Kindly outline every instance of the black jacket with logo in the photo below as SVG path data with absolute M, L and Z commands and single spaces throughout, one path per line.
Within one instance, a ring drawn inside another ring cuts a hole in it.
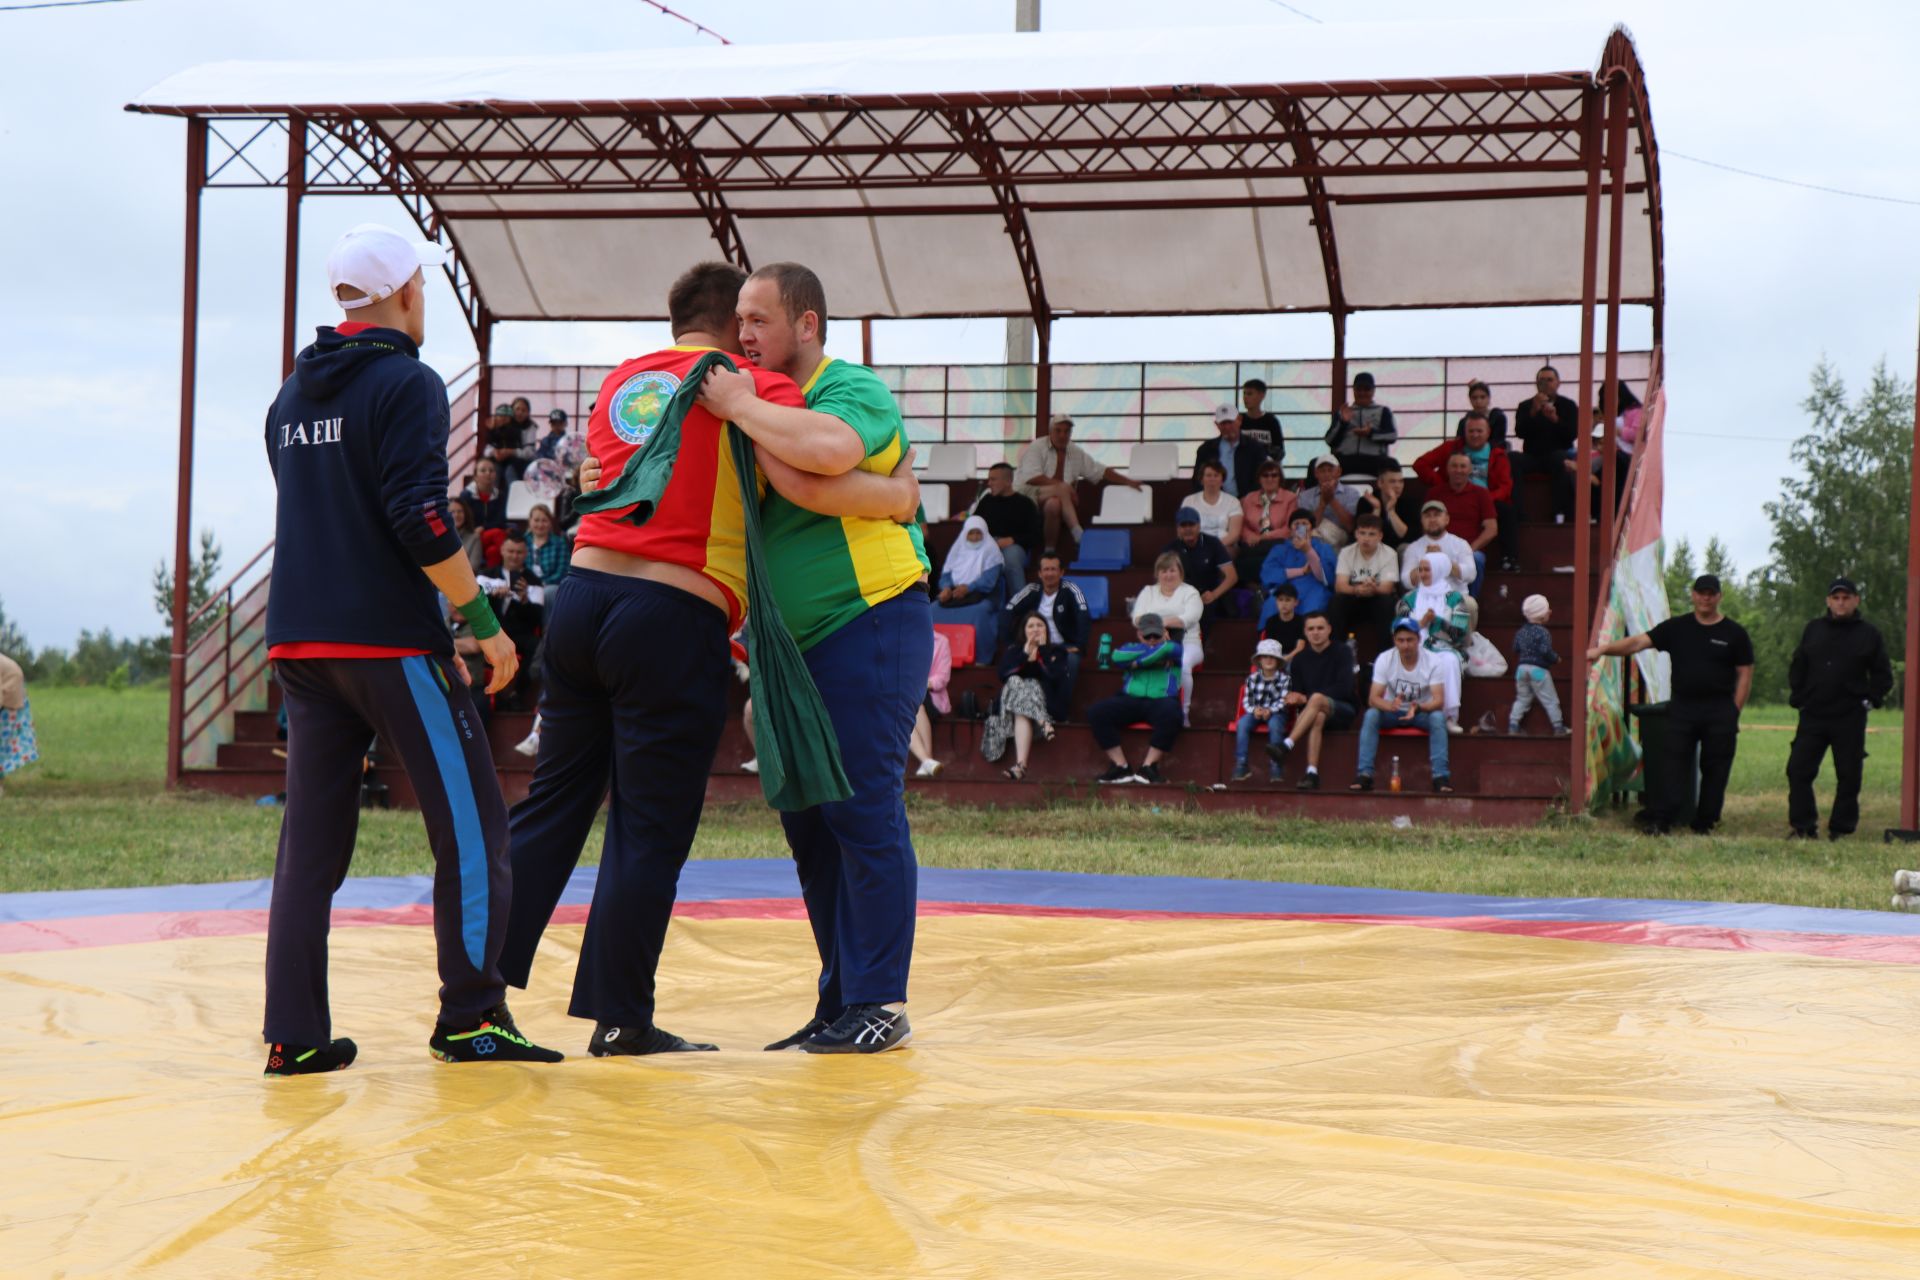
M 1808 623 L 1793 655 L 1789 669 L 1790 706 L 1819 714 L 1838 714 L 1857 709 L 1863 701 L 1880 707 L 1892 688 L 1892 673 L 1884 641 L 1877 628 L 1856 613 L 1843 621 L 1829 614 Z
M 265 445 L 278 488 L 274 561 L 267 614 L 267 641 L 348 643 L 452 653 L 452 643 L 435 587 L 420 570 L 463 551 L 447 507 L 449 408 L 444 384 L 405 334 L 386 328 L 357 329 L 348 336 L 322 326 L 314 343 L 303 350 L 265 418 Z

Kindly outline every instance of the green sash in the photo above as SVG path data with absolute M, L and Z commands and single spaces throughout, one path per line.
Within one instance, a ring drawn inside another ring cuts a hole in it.
M 753 443 L 730 422 L 725 429 L 739 481 L 744 520 L 748 594 L 747 622 L 756 750 L 763 793 L 773 808 L 792 811 L 847 799 L 851 795 L 832 725 L 799 649 L 780 616 L 765 566 Z M 612 484 L 578 498 L 573 508 L 582 514 L 633 508 L 617 518 L 640 526 L 650 518 L 668 484 L 680 448 L 683 424 L 710 367 L 737 368 L 723 352 L 708 352 L 696 361 L 669 402 L 653 433 Z

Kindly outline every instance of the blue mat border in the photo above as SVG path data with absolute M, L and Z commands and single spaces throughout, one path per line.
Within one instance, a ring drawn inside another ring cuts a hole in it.
M 967 870 L 922 867 L 919 880 L 921 901 L 1144 912 L 1360 915 L 1422 917 L 1482 916 L 1519 921 L 1634 922 L 1854 936 L 1920 937 L 1920 915 L 1777 905 L 1636 899 L 1499 897 L 1258 881 L 1009 870 Z M 190 913 L 267 908 L 271 881 L 258 881 L 0 895 L 0 923 L 148 913 Z M 794 898 L 799 895 L 792 865 L 787 859 L 690 860 L 681 876 L 679 896 L 683 902 Z M 431 903 L 432 880 L 425 876 L 350 878 L 335 897 L 335 908 L 383 909 Z M 561 900 L 564 905 L 590 902 L 596 868 L 586 866 L 575 871 Z

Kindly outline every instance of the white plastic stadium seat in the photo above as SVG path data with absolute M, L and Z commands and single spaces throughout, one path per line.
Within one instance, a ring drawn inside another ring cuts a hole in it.
M 510 521 L 526 521 L 533 507 L 539 503 L 539 499 L 527 482 L 523 480 L 514 482 L 509 488 L 507 496 L 506 518 Z
M 951 513 L 950 505 L 951 495 L 950 487 L 944 483 L 922 483 L 920 487 L 921 503 L 928 523 L 936 523 L 947 520 Z
M 1119 485 L 1109 485 L 1103 489 L 1101 507 L 1091 523 L 1102 525 L 1141 525 L 1151 522 L 1151 491 L 1134 489 Z
M 921 480 L 944 481 L 975 480 L 977 463 L 975 447 L 970 444 L 936 443 L 927 447 L 927 466 L 920 474 Z
M 1130 478 L 1142 481 L 1159 481 L 1175 479 L 1179 472 L 1178 446 L 1169 442 L 1143 442 L 1133 445 L 1125 471 Z

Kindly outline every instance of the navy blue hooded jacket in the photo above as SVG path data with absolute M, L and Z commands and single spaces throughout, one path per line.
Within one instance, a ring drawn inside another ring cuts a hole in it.
M 416 649 L 451 655 L 452 641 L 433 585 L 420 569 L 462 552 L 448 509 L 449 468 L 446 456 L 450 414 L 445 386 L 404 333 L 386 328 L 364 328 L 347 336 L 321 326 L 314 344 L 303 350 L 265 419 L 265 445 L 278 487 L 275 553 L 267 614 L 267 643 L 326 642 Z

